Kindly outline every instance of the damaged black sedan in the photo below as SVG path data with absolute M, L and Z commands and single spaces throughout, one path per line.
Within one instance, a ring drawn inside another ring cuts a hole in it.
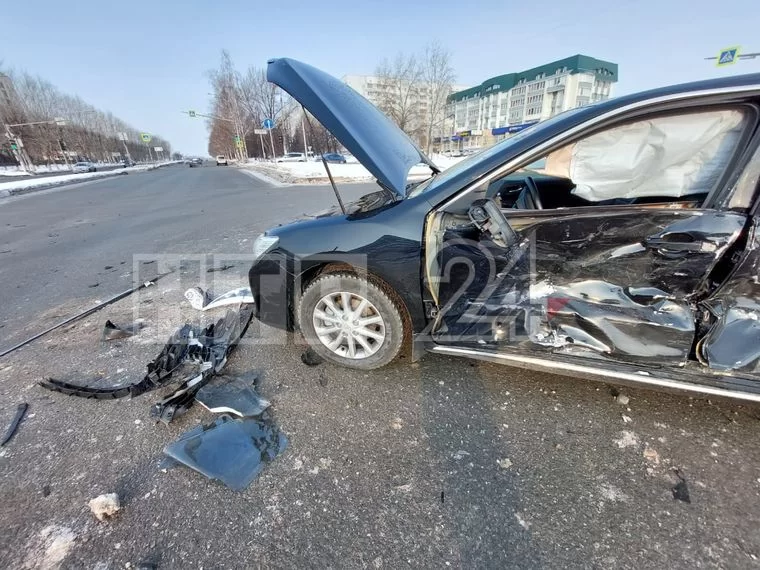
M 387 365 L 407 347 L 416 358 L 424 349 L 570 375 L 760 401 L 760 249 L 758 184 L 760 169 L 760 73 L 669 87 L 627 96 L 568 111 L 520 133 L 442 172 L 383 113 L 340 81 L 301 62 L 280 58 L 269 63 L 268 79 L 290 93 L 377 178 L 378 191 L 318 217 L 271 229 L 258 238 L 249 277 L 259 320 L 287 330 L 299 329 L 320 356 L 350 368 L 369 369 Z M 406 180 L 411 166 L 428 164 L 431 176 L 421 181 Z

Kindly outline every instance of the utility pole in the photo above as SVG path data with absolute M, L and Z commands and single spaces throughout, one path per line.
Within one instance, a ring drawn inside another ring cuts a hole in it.
M 126 155 L 129 163 L 131 164 L 132 162 L 131 156 L 127 145 L 128 136 L 126 132 L 119 132 L 119 137 L 123 144 Z
M 66 146 L 64 144 L 62 131 L 59 130 L 59 138 L 58 140 L 60 149 L 63 155 L 65 163 L 68 171 L 71 171 L 72 169 L 68 159 Z
M 304 123 L 305 119 L 305 115 L 306 111 L 305 111 L 302 106 L 302 118 L 301 123 L 303 140 L 304 148 L 304 157 L 308 159 L 308 150 L 306 134 L 305 125 Z

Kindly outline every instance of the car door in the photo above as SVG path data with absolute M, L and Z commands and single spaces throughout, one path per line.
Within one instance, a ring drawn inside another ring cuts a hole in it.
M 726 261 L 741 246 L 747 223 L 747 212 L 720 207 L 714 197 L 723 194 L 758 119 L 754 107 L 734 106 L 644 116 L 580 138 L 548 155 L 543 177 L 560 173 L 570 181 L 567 196 L 547 195 L 554 208 L 536 209 L 529 192 L 511 208 L 502 210 L 507 233 L 514 232 L 508 244 L 483 227 L 477 232 L 469 224 L 448 222 L 437 257 L 440 279 L 439 296 L 441 310 L 432 336 L 440 344 L 476 346 L 481 350 L 514 350 L 569 354 L 656 365 L 683 366 L 693 349 L 700 300 L 710 294 Z M 512 187 L 521 173 L 509 175 Z M 536 187 L 529 172 L 521 176 Z

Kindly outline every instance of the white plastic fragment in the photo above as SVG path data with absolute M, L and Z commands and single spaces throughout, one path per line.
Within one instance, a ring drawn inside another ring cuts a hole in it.
M 194 309 L 205 311 L 228 305 L 250 304 L 254 302 L 253 296 L 249 286 L 231 290 L 212 299 L 210 293 L 197 286 L 189 289 L 183 294 Z
M 623 394 L 619 394 L 616 399 L 617 403 L 618 403 L 622 405 L 627 405 L 629 402 L 629 397 Z

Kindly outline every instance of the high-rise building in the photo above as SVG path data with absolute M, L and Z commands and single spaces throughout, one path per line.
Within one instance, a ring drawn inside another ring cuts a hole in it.
M 435 141 L 442 149 L 457 148 L 464 149 L 488 146 L 535 123 L 567 110 L 610 98 L 612 86 L 618 79 L 618 64 L 579 54 L 520 72 L 503 74 L 489 79 L 477 86 L 456 92 L 449 96 L 446 115 L 447 122 L 442 139 Z

